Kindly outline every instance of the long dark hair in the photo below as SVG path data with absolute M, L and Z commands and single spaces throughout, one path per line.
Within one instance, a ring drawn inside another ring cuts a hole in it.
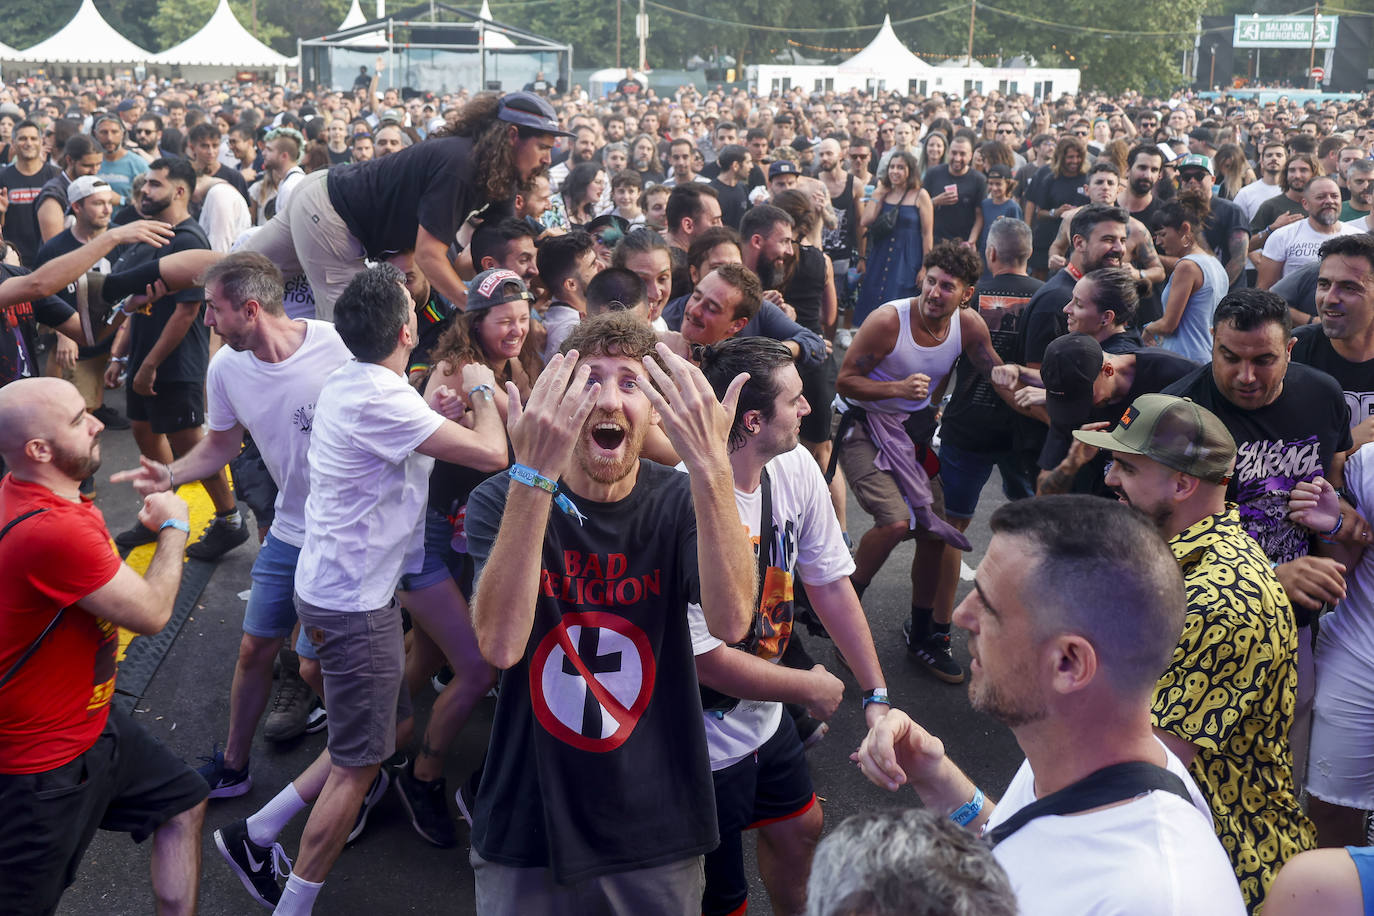
M 537 133 L 528 128 L 509 124 L 498 119 L 500 94 L 495 92 L 482 92 L 472 97 L 462 109 L 452 125 L 435 132 L 431 137 L 455 136 L 471 138 L 474 144 L 473 155 L 476 165 L 476 184 L 485 191 L 488 201 L 503 201 L 512 198 L 520 189 L 520 178 L 516 167 L 513 147 L 509 139 L 508 127 L 516 126 L 518 139 L 524 139 Z
M 478 329 L 491 309 L 481 309 L 474 312 L 463 312 L 458 314 L 436 343 L 431 359 L 433 366 L 445 361 L 456 371 L 466 364 L 489 364 L 487 355 L 481 346 Z M 511 379 L 520 388 L 522 399 L 528 397 L 529 391 L 543 366 L 531 334 L 527 334 L 516 361 L 526 378 L 522 379 L 516 374 Z M 500 366 L 494 368 L 500 382 L 502 374 Z

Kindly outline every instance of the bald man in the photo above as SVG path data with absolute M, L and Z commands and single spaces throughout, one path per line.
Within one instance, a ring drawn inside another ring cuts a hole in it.
M 157 548 L 145 577 L 119 561 L 101 514 L 78 486 L 99 467 L 102 424 L 89 413 L 77 387 L 57 378 L 25 378 L 0 388 L 0 452 L 10 471 L 0 483 L 0 562 L 7 584 L 0 592 L 0 823 L 1 899 L 6 912 L 53 913 L 97 827 L 130 834 L 137 843 L 152 835 L 151 872 L 158 914 L 189 914 L 195 910 L 200 868 L 201 830 L 208 787 L 196 773 L 120 711 L 112 708 L 119 626 L 143 635 L 159 632 L 170 618 L 181 575 L 183 550 L 189 531 L 186 503 L 170 492 L 146 496 L 139 520 L 157 535 Z

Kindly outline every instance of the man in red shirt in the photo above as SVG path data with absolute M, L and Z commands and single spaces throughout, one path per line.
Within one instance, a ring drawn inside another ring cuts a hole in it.
M 112 710 L 119 626 L 144 635 L 158 632 L 169 620 L 180 581 L 183 551 L 189 530 L 186 504 L 170 492 L 147 496 L 138 519 L 157 534 L 157 550 L 144 577 L 120 562 L 101 514 L 78 486 L 99 467 L 101 423 L 90 415 L 76 386 L 56 378 L 27 378 L 0 388 L 0 453 L 11 472 L 0 483 L 0 561 L 6 584 L 0 591 L 0 824 L 0 900 L 6 912 L 53 913 L 97 827 L 131 834 L 136 843 L 152 835 L 152 882 L 159 913 L 191 913 L 195 908 L 199 877 L 201 833 L 207 787 L 196 773 L 119 710 Z

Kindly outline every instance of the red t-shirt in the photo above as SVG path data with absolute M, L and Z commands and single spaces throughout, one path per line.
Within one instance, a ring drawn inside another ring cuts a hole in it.
M 86 497 L 76 504 L 45 488 L 7 475 L 0 482 L 0 527 L 36 508 L 49 510 L 19 523 L 0 541 L 0 567 L 6 584 L 0 590 L 0 677 L 11 668 L 62 608 L 74 604 L 111 581 L 121 566 L 99 510 Z M 9 682 L 0 688 L 0 773 L 15 774 L 43 772 L 65 764 L 90 748 L 106 723 L 116 675 L 117 627 L 78 608 L 72 608 Z

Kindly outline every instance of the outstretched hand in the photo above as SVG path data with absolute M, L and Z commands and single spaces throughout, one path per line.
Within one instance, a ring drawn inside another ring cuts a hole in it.
M 722 399 L 718 402 L 702 371 L 661 342 L 655 346 L 663 365 L 670 367 L 671 377 L 651 355 L 642 360 L 646 377 L 641 376 L 642 389 L 659 415 L 662 427 L 675 449 L 690 471 L 704 470 L 704 464 L 714 455 L 723 456 L 736 411 L 741 389 L 750 376 L 742 372 L 732 380 Z
M 110 477 L 112 483 L 120 483 L 129 482 L 140 495 L 147 496 L 151 494 L 169 490 L 172 480 L 168 465 L 141 455 L 139 468 L 136 468 L 117 472 Z
M 545 477 L 556 480 L 565 473 L 576 442 L 601 390 L 601 382 L 587 384 L 591 368 L 585 365 L 577 370 L 578 351 L 571 350 L 566 354 L 555 355 L 540 375 L 525 406 L 521 407 L 518 388 L 511 382 L 505 383 L 509 402 L 507 426 L 517 462 L 532 468 Z
M 869 732 L 851 759 L 858 764 L 862 773 L 874 784 L 893 792 L 912 778 L 936 770 L 945 757 L 943 743 L 920 726 L 901 710 L 891 709 Z

